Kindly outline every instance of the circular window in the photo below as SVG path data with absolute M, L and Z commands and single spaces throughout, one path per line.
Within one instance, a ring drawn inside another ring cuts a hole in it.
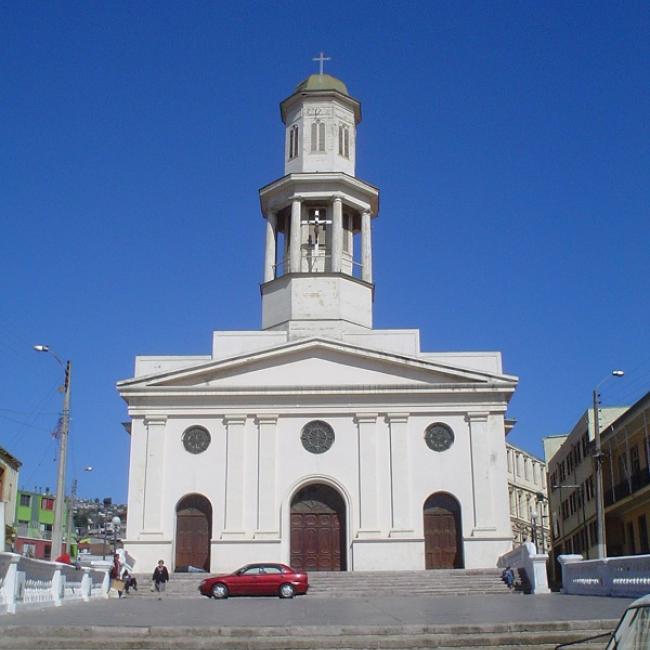
M 440 452 L 444 451 L 450 448 L 455 440 L 453 430 L 448 425 L 441 423 L 435 423 L 428 426 L 425 432 L 425 441 L 429 448 L 435 451 Z
M 202 427 L 196 426 L 192 426 L 183 433 L 182 440 L 185 449 L 192 454 L 198 454 L 206 450 L 210 443 L 211 439 L 209 432 Z
M 334 431 L 330 425 L 325 422 L 316 420 L 308 423 L 303 427 L 301 435 L 301 441 L 305 449 L 312 453 L 319 454 L 329 450 L 333 443 L 335 438 Z

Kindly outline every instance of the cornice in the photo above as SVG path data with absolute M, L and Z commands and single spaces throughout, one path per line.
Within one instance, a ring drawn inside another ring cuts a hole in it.
M 513 376 L 460 368 L 435 361 L 393 352 L 368 348 L 336 340 L 316 337 L 292 341 L 261 350 L 182 369 L 175 369 L 125 380 L 118 382 L 117 387 L 122 396 L 133 387 L 138 386 L 144 389 L 165 387 L 146 385 L 151 382 L 161 383 L 176 378 L 184 381 L 201 376 L 213 370 L 230 370 L 246 366 L 249 362 L 272 360 L 290 353 L 315 349 L 327 349 L 369 359 L 383 361 L 389 364 L 418 368 L 471 380 L 471 382 L 456 382 L 450 385 L 477 389 L 486 385 L 510 387 L 514 390 L 518 379 Z M 426 384 L 424 388 L 447 386 L 447 383 Z M 199 388 L 194 385 L 186 388 L 195 389 Z M 419 384 L 408 384 L 413 388 Z M 180 389 L 187 386 L 175 386 Z

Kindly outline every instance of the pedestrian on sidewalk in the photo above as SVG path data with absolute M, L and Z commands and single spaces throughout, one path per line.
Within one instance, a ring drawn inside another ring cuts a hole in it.
M 155 591 L 159 593 L 158 601 L 162 599 L 161 594 L 165 592 L 166 588 L 166 584 L 169 580 L 169 575 L 167 567 L 164 564 L 164 560 L 160 559 L 158 563 L 153 572 L 152 578 L 154 585 Z

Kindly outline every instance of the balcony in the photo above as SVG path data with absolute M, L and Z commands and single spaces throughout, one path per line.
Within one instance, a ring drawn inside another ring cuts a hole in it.
M 605 491 L 605 505 L 609 506 L 636 492 L 646 486 L 650 484 L 650 475 L 647 467 L 635 472 L 632 476 L 630 481 L 625 480 L 615 485 L 613 490 L 609 486 Z

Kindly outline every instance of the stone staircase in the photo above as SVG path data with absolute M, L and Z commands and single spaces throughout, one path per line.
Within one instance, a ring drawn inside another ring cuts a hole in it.
M 550 650 L 558 644 L 577 640 L 612 630 L 617 622 L 613 620 L 469 625 L 362 626 L 256 627 L 100 627 L 2 626 L 0 637 L 0 650 L 143 650 L 303 650 L 324 649 L 353 650 L 373 649 L 392 650 L 422 650 L 431 648 L 459 650 L 473 648 L 496 650 Z M 580 645 L 580 650 L 597 650 L 605 647 L 605 640 Z
M 365 572 L 314 572 L 309 574 L 310 586 L 308 595 L 320 597 L 362 597 L 388 595 L 410 595 L 415 596 L 458 595 L 508 593 L 508 589 L 500 577 L 502 571 L 495 569 L 476 569 L 472 570 L 452 570 Z
M 440 595 L 503 594 L 509 591 L 500 578 L 501 572 L 497 569 L 470 569 L 466 570 L 456 570 L 364 572 L 309 572 L 310 588 L 307 597 L 327 598 L 332 597 L 347 597 L 354 598 L 387 595 L 433 596 Z M 172 575 L 166 591 L 169 597 L 182 598 L 199 597 L 198 584 L 209 574 L 195 573 L 178 573 Z M 158 596 L 151 592 L 151 575 L 137 575 L 139 590 L 131 593 L 128 597 L 147 598 Z

